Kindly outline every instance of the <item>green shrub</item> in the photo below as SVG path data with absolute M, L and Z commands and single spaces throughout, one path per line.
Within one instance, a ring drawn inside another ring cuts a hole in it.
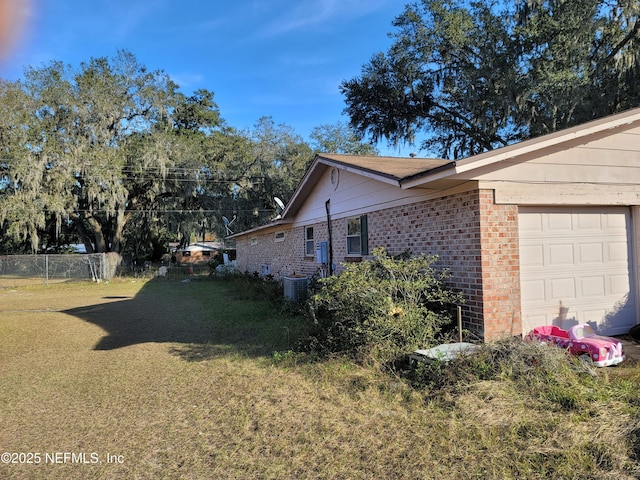
M 345 271 L 339 275 L 320 280 L 321 288 L 310 300 L 309 305 L 314 324 L 314 328 L 307 347 L 315 351 L 325 353 L 345 353 L 360 359 L 367 357 L 386 363 L 417 349 L 433 345 L 441 328 L 452 320 L 452 306 L 463 302 L 462 297 L 446 288 L 444 283 L 448 276 L 447 272 L 437 271 L 433 265 L 438 257 L 424 255 L 412 257 L 407 253 L 394 258 L 381 248 L 373 250 L 374 260 L 348 264 Z

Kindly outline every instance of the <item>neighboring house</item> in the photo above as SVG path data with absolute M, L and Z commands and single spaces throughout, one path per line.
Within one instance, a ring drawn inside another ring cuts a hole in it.
M 176 262 L 182 264 L 206 263 L 215 258 L 224 249 L 224 245 L 220 242 L 207 242 L 194 242 L 181 249 L 176 249 L 174 254 Z
M 589 323 L 602 335 L 626 334 L 639 320 L 640 222 L 640 108 L 458 161 L 435 159 L 371 157 L 318 154 L 278 221 L 235 235 L 238 269 L 281 277 L 325 272 L 333 265 L 338 274 L 343 264 L 369 258 L 372 249 L 381 245 L 394 254 L 406 251 L 439 255 L 438 264 L 451 270 L 450 286 L 463 293 L 467 301 L 463 308 L 465 327 L 479 332 L 486 341 L 527 332 L 535 326 L 553 324 L 566 328 L 578 323 Z

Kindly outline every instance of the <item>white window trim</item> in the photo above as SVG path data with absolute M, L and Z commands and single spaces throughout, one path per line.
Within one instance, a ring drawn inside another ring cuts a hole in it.
M 369 254 L 368 249 L 368 229 L 367 214 L 364 215 L 348 217 L 345 220 L 345 249 L 346 257 L 362 257 Z M 354 235 L 348 235 L 348 229 L 349 221 L 354 219 L 359 221 L 359 232 L 357 236 L 360 241 L 360 253 L 349 253 L 349 239 L 357 237 Z
M 314 227 L 312 226 L 306 226 L 304 230 L 304 238 L 305 256 L 308 257 L 314 257 L 316 253 L 315 250 L 315 245 L 314 236 L 310 239 L 308 238 L 307 233 L 310 228 L 313 232 Z M 308 251 L 307 246 L 310 241 L 312 245 L 311 252 L 310 254 Z M 315 230 L 313 233 L 314 233 L 315 236 Z
M 358 233 L 358 235 L 349 235 L 348 232 L 349 225 L 349 221 L 355 219 L 360 221 L 359 215 L 354 217 L 347 217 L 345 220 L 346 235 L 345 238 L 346 243 L 345 247 L 346 257 L 361 257 L 362 246 L 360 243 L 360 253 L 355 253 L 349 252 L 349 239 L 357 237 L 361 242 L 361 232 Z

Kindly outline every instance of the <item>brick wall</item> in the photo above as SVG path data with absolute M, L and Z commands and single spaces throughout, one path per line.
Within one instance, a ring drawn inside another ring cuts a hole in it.
M 288 226 L 282 226 L 278 228 L 262 231 L 258 234 L 250 234 L 242 236 L 236 240 L 237 261 L 238 267 L 242 272 L 261 274 L 263 264 L 267 267 L 270 274 L 277 278 L 293 274 L 295 260 L 300 254 L 297 239 L 292 228 Z M 284 240 L 276 241 L 277 232 L 284 232 Z
M 484 338 L 488 341 L 507 336 L 519 335 L 522 333 L 519 258 L 518 209 L 517 205 L 495 205 L 493 190 L 481 190 L 479 193 L 480 205 L 481 242 L 482 254 L 483 313 L 484 323 Z
M 305 275 L 309 276 L 315 274 L 320 266 L 316 261 L 315 253 L 311 256 L 305 256 L 305 227 L 314 226 L 314 244 L 329 239 L 326 230 L 326 222 L 318 224 L 301 226 L 294 228 L 290 226 L 283 226 L 277 229 L 270 229 L 254 235 L 250 234 L 237 238 L 236 243 L 238 269 L 243 272 L 254 273 L 260 273 L 262 264 L 269 265 L 271 274 L 276 278 L 294 275 Z M 284 231 L 285 235 L 284 241 L 275 242 L 275 233 Z
M 369 215 L 369 247 L 384 246 L 391 254 L 398 254 L 408 249 L 415 254 L 434 254 L 438 256 L 437 267 L 448 269 L 451 275 L 448 286 L 463 293 L 467 301 L 463 308 L 464 327 L 481 334 L 483 330 L 482 283 L 479 202 L 478 191 L 470 191 L 393 209 L 376 212 Z
M 383 246 L 394 255 L 408 249 L 415 253 L 438 254 L 437 266 L 448 269 L 451 274 L 449 286 L 463 293 L 467 302 L 463 307 L 464 327 L 480 334 L 488 341 L 521 333 L 518 221 L 516 205 L 494 205 L 493 190 L 475 190 L 415 204 L 369 214 L 369 247 Z
M 492 190 L 473 190 L 419 203 L 368 213 L 369 250 L 382 246 L 392 254 L 401 253 L 408 249 L 415 254 L 438 254 L 437 267 L 449 269 L 451 276 L 449 285 L 463 294 L 468 302 L 463 307 L 464 327 L 474 331 L 489 341 L 508 335 L 521 333 L 520 314 L 519 259 L 517 205 L 495 205 Z M 284 242 L 274 242 L 275 230 L 269 230 L 254 236 L 257 243 L 251 246 L 251 235 L 240 237 L 237 242 L 239 268 L 243 271 L 260 271 L 260 265 L 267 262 L 271 264 L 271 273 L 277 277 L 295 274 L 311 275 L 317 272 L 319 265 L 314 257 L 305 257 L 304 226 L 287 228 Z M 353 259 L 346 257 L 346 219 L 332 219 L 333 257 L 338 273 L 344 268 L 339 264 Z M 328 240 L 326 222 L 314 224 L 314 243 Z

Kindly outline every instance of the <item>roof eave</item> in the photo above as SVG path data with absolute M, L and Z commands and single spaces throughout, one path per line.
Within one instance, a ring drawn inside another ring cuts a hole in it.
M 417 174 L 406 177 L 400 181 L 401 188 L 408 189 L 422 184 L 426 181 L 430 181 L 450 176 L 452 172 L 455 173 L 456 165 L 455 160 L 448 163 Z
M 247 230 L 241 232 L 226 236 L 225 239 L 235 239 L 239 237 L 255 233 L 272 228 L 277 228 L 275 227 L 289 225 L 293 222 L 281 218 L 281 219 Z

